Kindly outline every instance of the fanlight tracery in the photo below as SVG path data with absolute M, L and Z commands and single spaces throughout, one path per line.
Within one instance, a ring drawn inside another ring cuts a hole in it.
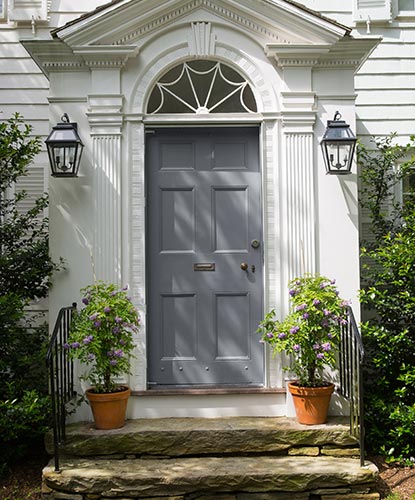
M 147 109 L 148 114 L 175 113 L 194 113 L 198 114 L 207 113 L 253 113 L 257 111 L 255 99 L 250 85 L 241 75 L 231 68 L 219 62 L 204 60 L 196 60 L 189 62 L 185 62 L 168 71 L 156 84 L 151 93 Z

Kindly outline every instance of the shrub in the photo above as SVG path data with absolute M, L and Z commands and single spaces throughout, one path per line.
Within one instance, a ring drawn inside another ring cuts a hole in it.
M 46 369 L 44 359 L 47 331 L 45 327 L 39 326 L 39 318 L 31 322 L 26 315 L 25 308 L 31 299 L 47 296 L 52 273 L 60 267 L 61 263 L 56 264 L 50 259 L 48 249 L 48 220 L 42 215 L 48 203 L 46 194 L 32 201 L 25 191 L 19 190 L 18 179 L 28 173 L 28 166 L 40 150 L 40 139 L 32 136 L 32 128 L 17 114 L 11 118 L 0 123 L 0 331 L 0 427 L 1 433 L 0 442 L 1 450 L 0 469 L 5 470 L 7 463 L 20 457 L 44 431 L 49 416 L 47 392 Z M 31 208 L 26 208 L 28 200 Z
M 362 174 L 363 190 L 362 205 L 371 213 L 373 234 L 373 241 L 362 247 L 363 267 L 361 298 L 367 320 L 362 326 L 362 332 L 369 359 L 365 367 L 365 400 L 368 445 L 376 452 L 392 455 L 399 461 L 410 460 L 414 453 L 415 443 L 414 425 L 415 419 L 415 370 L 413 363 L 415 348 L 415 243 L 415 203 L 410 200 L 404 203 L 394 200 L 395 185 L 415 167 L 415 159 L 409 155 L 413 154 L 414 140 L 404 146 L 394 145 L 393 136 L 373 141 L 376 147 L 371 151 L 360 145 L 358 158 Z

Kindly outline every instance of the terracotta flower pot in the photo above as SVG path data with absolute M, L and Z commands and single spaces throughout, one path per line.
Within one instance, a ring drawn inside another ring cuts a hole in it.
M 288 384 L 289 390 L 292 395 L 297 417 L 297 421 L 302 424 L 309 425 L 324 424 L 327 420 L 328 409 L 332 393 L 334 390 L 334 384 L 330 384 L 322 387 L 301 387 L 296 382 Z
M 95 423 L 97 429 L 114 429 L 122 427 L 125 422 L 127 404 L 131 391 L 128 387 L 122 387 L 123 390 L 111 393 L 95 393 L 93 388 L 86 390 L 86 396 L 90 403 Z

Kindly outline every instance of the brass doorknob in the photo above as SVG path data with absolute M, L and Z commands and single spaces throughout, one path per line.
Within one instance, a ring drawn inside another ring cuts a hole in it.
M 248 264 L 246 262 L 242 262 L 240 265 L 240 267 L 243 271 L 247 271 L 248 269 Z

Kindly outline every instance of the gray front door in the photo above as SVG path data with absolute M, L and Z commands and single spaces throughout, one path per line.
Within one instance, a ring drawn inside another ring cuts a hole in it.
M 149 385 L 262 385 L 264 380 L 263 348 L 255 331 L 262 314 L 263 276 L 262 255 L 261 178 L 259 163 L 259 128 L 184 128 L 147 130 L 147 249 Z

